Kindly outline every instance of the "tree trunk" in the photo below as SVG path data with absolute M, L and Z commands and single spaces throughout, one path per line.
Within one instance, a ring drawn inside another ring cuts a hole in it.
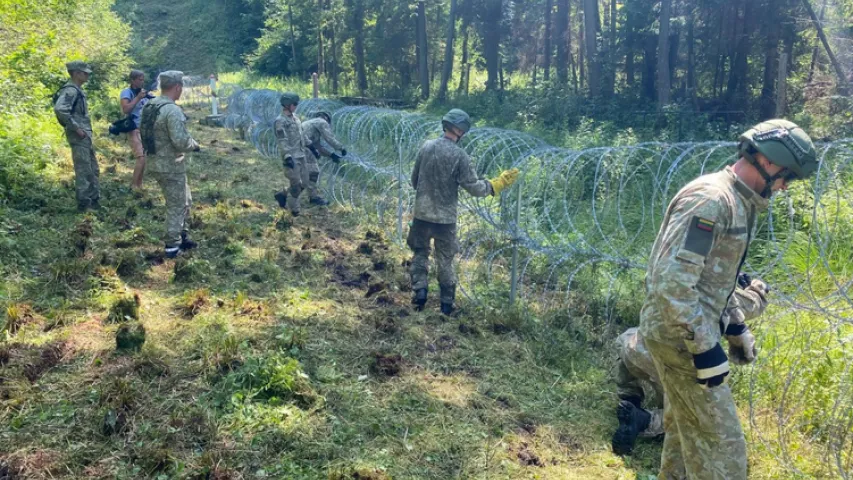
M 598 13 L 598 4 L 597 0 L 584 0 L 584 25 L 587 60 L 589 68 L 588 77 L 588 82 L 589 92 L 591 96 L 596 97 L 600 95 L 601 71 L 601 65 L 598 57 L 597 40 L 597 27 L 599 22 Z
M 499 74 L 500 66 L 499 58 L 500 36 L 500 23 L 502 16 L 502 0 L 487 0 L 483 14 L 483 54 L 485 60 L 487 73 L 486 90 L 493 91 L 499 89 Z
M 626 85 L 629 89 L 633 87 L 635 83 L 634 45 L 635 41 L 635 29 L 634 25 L 635 19 L 635 15 L 629 7 L 626 11 L 626 37 L 624 45 L 625 53 L 625 67 Z
M 820 51 L 820 47 L 817 43 L 814 47 L 812 54 L 807 83 L 811 83 L 812 82 L 817 60 L 818 60 Z M 819 16 L 819 21 L 823 23 L 823 21 L 828 0 L 824 0 L 822 4 L 821 10 Z
M 318 77 L 324 75 L 325 71 L 324 43 L 323 26 L 325 13 L 324 0 L 318 0 L 318 5 L 320 13 L 320 18 L 317 27 L 317 41 L 318 51 L 317 64 L 318 62 L 317 71 Z
M 776 90 L 780 35 L 779 34 L 779 24 L 780 16 L 778 10 L 773 8 L 768 8 L 765 13 L 763 24 L 765 27 L 765 36 L 764 63 L 761 96 L 759 101 L 760 109 L 760 115 L 762 120 L 774 118 L 776 109 Z
M 462 51 L 461 68 L 459 86 L 458 84 L 457 92 L 461 93 L 466 90 L 466 77 L 469 70 L 468 68 L 469 54 L 468 49 L 469 31 L 469 27 L 463 18 L 462 33 Z
M 417 30 L 417 42 L 419 55 L 418 62 L 418 72 L 420 80 L 421 96 L 422 99 L 428 99 L 430 92 L 430 79 L 428 65 L 428 47 L 426 27 L 426 10 L 424 1 L 418 1 Z
M 363 0 L 349 0 L 352 14 L 352 29 L 355 33 L 354 46 L 354 52 L 357 83 L 357 87 L 361 96 L 365 96 L 368 86 L 366 72 L 364 46 L 364 9 Z
M 573 35 L 572 24 L 572 8 L 571 1 L 568 5 L 567 26 L 566 34 L 567 40 L 567 47 L 568 59 L 572 75 L 572 83 L 574 92 L 577 93 L 578 89 L 578 80 L 576 63 L 574 59 L 572 39 Z
M 331 66 L 332 86 L 333 94 L 337 95 L 339 90 L 339 69 L 337 51 L 336 35 L 337 31 L 337 21 L 333 18 L 330 38 L 331 42 L 332 56 Z
M 669 103 L 671 86 L 670 83 L 670 71 L 669 38 L 671 7 L 671 0 L 662 0 L 659 22 L 660 26 L 658 40 L 658 67 L 657 90 L 658 108 L 661 109 Z
M 552 5 L 552 0 L 546 0 L 545 5 L 545 23 L 544 38 L 543 61 L 543 78 L 546 82 L 550 80 L 551 58 L 552 54 L 551 31 L 551 22 L 553 3 Z
M 293 67 L 288 69 L 291 70 L 291 73 L 295 73 L 297 59 L 296 55 L 295 44 L 294 23 L 293 19 L 292 6 L 288 3 L 288 12 L 290 28 L 290 35 L 292 55 Z
M 746 84 L 748 69 L 748 59 L 750 51 L 751 41 L 750 35 L 752 26 L 753 6 L 754 0 L 745 0 L 743 16 L 739 24 L 735 53 L 732 60 L 729 79 L 726 94 L 726 103 L 732 108 L 743 108 L 747 102 Z
M 608 98 L 612 97 L 615 91 L 616 69 L 616 39 L 617 31 L 616 0 L 610 0 L 608 20 L 609 36 L 607 46 L 606 65 L 604 75 L 604 96 Z
M 586 64 L 585 59 L 586 45 L 584 32 L 585 28 L 585 21 L 583 21 L 583 13 L 579 10 L 579 16 L 581 16 L 581 21 L 578 29 L 579 41 L 579 51 L 578 55 L 579 59 L 578 61 L 579 67 L 579 89 L 583 89 L 585 84 L 585 66 Z
M 847 89 L 847 79 L 842 67 L 835 56 L 825 34 L 822 26 L 809 1 L 810 0 L 802 0 L 803 3 L 817 31 L 819 37 L 824 47 L 837 76 L 838 87 L 840 91 L 845 92 Z
M 698 110 L 697 97 L 697 87 L 695 61 L 695 11 L 693 7 L 689 7 L 688 21 L 687 44 L 687 95 L 690 103 L 694 110 Z
M 657 42 L 658 38 L 650 33 L 644 34 L 643 49 L 644 56 L 642 80 L 642 86 L 643 96 L 650 100 L 654 100 L 656 95 L 656 84 L 655 79 L 657 63 Z
M 557 17 L 555 25 L 556 29 L 555 28 L 557 47 L 557 55 L 556 66 L 557 80 L 560 85 L 566 85 L 568 80 L 567 57 L 568 57 L 567 48 L 567 43 L 566 39 L 568 35 L 567 28 L 568 28 L 569 0 L 557 0 Z
M 449 81 L 452 74 L 453 64 L 453 48 L 455 33 L 455 24 L 457 9 L 457 0 L 451 0 L 446 39 L 445 51 L 441 82 L 438 94 L 439 100 L 444 101 L 446 97 Z

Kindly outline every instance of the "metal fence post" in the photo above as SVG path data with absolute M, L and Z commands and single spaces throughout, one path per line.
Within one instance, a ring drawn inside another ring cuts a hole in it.
M 397 233 L 398 241 L 401 245 L 403 241 L 403 183 L 404 179 L 403 170 L 403 152 L 402 147 L 398 144 L 398 197 L 397 220 Z
M 520 179 L 517 185 L 517 195 L 515 216 L 514 223 L 513 254 L 512 258 L 511 275 L 510 305 L 513 306 L 516 302 L 518 283 L 518 246 L 520 238 L 520 219 L 523 183 Z

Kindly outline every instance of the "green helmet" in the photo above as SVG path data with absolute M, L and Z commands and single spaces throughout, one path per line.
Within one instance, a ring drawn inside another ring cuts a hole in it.
M 442 118 L 442 124 L 445 128 L 449 125 L 459 129 L 464 133 L 467 133 L 471 127 L 470 117 L 467 113 L 460 109 L 450 109 Z
M 316 111 L 313 115 L 314 118 L 325 118 L 325 120 L 329 123 L 331 123 L 331 117 L 330 113 L 324 110 Z
M 281 106 L 286 107 L 292 105 L 296 105 L 300 102 L 300 97 L 295 93 L 289 92 L 281 95 L 280 100 Z
M 750 158 L 756 152 L 763 154 L 772 164 L 785 168 L 799 179 L 808 178 L 816 172 L 819 165 L 814 145 L 808 134 L 801 128 L 792 122 L 781 119 L 775 119 L 760 123 L 751 128 L 740 136 L 738 150 L 740 154 Z

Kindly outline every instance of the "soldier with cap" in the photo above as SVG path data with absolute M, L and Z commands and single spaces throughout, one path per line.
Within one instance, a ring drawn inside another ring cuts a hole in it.
M 446 315 L 452 314 L 455 299 L 456 277 L 453 268 L 453 260 L 458 250 L 456 234 L 458 191 L 460 187 L 473 196 L 482 197 L 499 194 L 515 182 L 519 173 L 517 169 L 503 171 L 497 179 L 485 180 L 479 178 L 470 157 L 457 143 L 470 130 L 471 124 L 469 115 L 460 109 L 452 109 L 442 118 L 443 136 L 425 142 L 418 152 L 411 178 L 412 187 L 416 190 L 413 221 L 406 241 L 414 254 L 410 270 L 412 287 L 414 294 L 412 302 L 418 310 L 422 310 L 427 300 L 428 286 L 428 270 L 431 241 L 435 244 L 440 294 L 441 312 Z
M 655 438 L 664 434 L 663 421 L 663 412 L 662 408 L 644 409 L 642 405 L 647 396 L 644 387 L 648 386 L 652 389 L 654 399 L 661 403 L 664 398 L 663 387 L 651 357 L 642 338 L 638 333 L 638 328 L 634 327 L 623 332 L 616 340 L 618 359 L 615 371 L 617 394 L 620 400 L 616 411 L 619 425 L 612 438 L 612 447 L 615 454 L 627 455 L 632 452 L 637 438 Z M 725 323 L 729 325 L 729 329 L 742 328 L 743 332 L 735 337 L 729 337 L 729 356 L 737 364 L 746 364 L 754 362 L 757 354 L 754 337 L 745 322 L 761 315 L 766 310 L 769 287 L 759 279 L 751 279 L 746 273 L 741 273 L 738 278 L 738 284 L 723 313 Z
M 78 210 L 95 209 L 100 209 L 99 169 L 93 144 L 93 132 L 88 110 L 87 97 L 81 86 L 88 81 L 92 71 L 90 66 L 86 63 L 81 61 L 71 61 L 65 65 L 71 78 L 54 94 L 54 111 L 58 121 L 63 126 L 67 140 L 71 149 L 75 175 L 75 185 Z
M 740 326 L 726 324 L 723 312 L 733 291 L 751 239 L 758 214 L 767 209 L 771 192 L 787 189 L 790 182 L 812 176 L 819 166 L 813 144 L 806 132 L 787 120 L 772 120 L 756 125 L 740 136 L 738 150 L 741 158 L 733 165 L 718 172 L 698 177 L 679 191 L 669 205 L 650 256 L 645 280 L 646 298 L 640 314 L 639 333 L 653 360 L 664 390 L 664 428 L 666 432 L 659 479 L 712 479 L 743 480 L 747 478 L 746 443 L 731 391 L 725 381 L 729 371 L 728 358 L 720 343 L 724 334 L 731 344 L 749 348 Z
M 346 156 L 347 152 L 342 143 L 333 134 L 331 128 L 331 115 L 326 111 L 319 111 L 314 114 L 313 118 L 302 123 L 302 128 L 308 150 L 312 153 L 306 159 L 307 169 L 311 172 L 315 171 L 319 174 L 319 169 L 317 162 L 321 155 L 331 158 L 336 163 L 340 162 L 341 158 Z M 325 141 L 332 149 L 341 151 L 340 155 L 334 152 L 327 151 L 323 146 L 321 141 Z M 320 205 L 329 203 L 322 198 L 318 198 Z M 314 181 L 316 191 L 317 178 Z
M 160 74 L 161 95 L 147 103 L 142 111 L 140 123 L 141 138 L 146 158 L 146 170 L 152 174 L 162 190 L 166 203 L 165 254 L 167 258 L 175 258 L 179 253 L 196 247 L 197 243 L 188 238 L 188 219 L 192 200 L 186 174 L 188 161 L 185 153 L 200 150 L 199 145 L 188 132 L 186 126 L 187 119 L 182 110 L 175 102 L 181 97 L 183 86 L 183 73 L 179 71 L 167 71 Z
M 287 191 L 279 191 L 274 196 L 281 208 L 289 208 L 293 216 L 297 216 L 300 212 L 300 194 L 307 189 L 309 194 L 311 204 L 324 206 L 329 203 L 320 196 L 317 186 L 317 181 L 319 177 L 319 169 L 315 158 L 310 161 L 306 160 L 307 146 L 301 122 L 294 112 L 298 106 L 300 99 L 296 93 L 284 93 L 280 98 L 280 103 L 282 107 L 282 114 L 277 117 L 274 123 L 274 129 L 275 135 L 289 184 Z

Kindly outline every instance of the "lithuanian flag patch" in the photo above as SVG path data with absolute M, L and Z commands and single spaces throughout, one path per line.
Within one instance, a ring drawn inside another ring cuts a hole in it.
M 695 225 L 697 229 L 703 230 L 708 232 L 712 232 L 715 225 L 715 222 L 699 217 L 695 217 L 696 221 Z

